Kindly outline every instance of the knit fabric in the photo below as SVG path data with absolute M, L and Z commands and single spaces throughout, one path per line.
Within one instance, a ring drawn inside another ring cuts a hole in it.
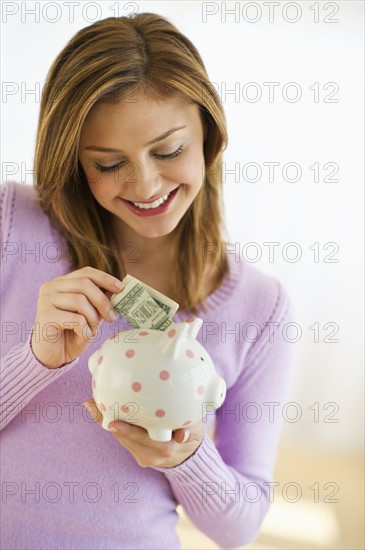
M 195 525 L 218 545 L 231 548 L 251 542 L 257 535 L 269 505 L 270 488 L 282 423 L 281 410 L 287 399 L 292 377 L 292 346 L 281 329 L 293 319 L 292 302 L 281 283 L 245 261 L 228 253 L 230 271 L 218 290 L 207 298 L 208 310 L 198 312 L 204 324 L 196 337 L 212 357 L 217 373 L 226 380 L 227 392 L 225 402 L 216 414 L 208 413 L 204 439 L 194 454 L 178 466 L 170 468 L 152 467 L 142 468 L 114 436 L 92 420 L 82 404 L 92 396 L 88 358 L 111 335 L 131 327 L 121 315 L 114 323 L 103 322 L 96 339 L 83 354 L 63 367 L 51 370 L 40 363 L 31 350 L 30 339 L 41 284 L 74 270 L 67 254 L 67 241 L 52 225 L 40 208 L 33 186 L 11 182 L 1 186 L 2 263 L 1 268 L 1 486 L 1 548 L 59 550 L 173 549 L 181 547 L 175 531 L 177 519 L 176 505 L 180 504 Z M 183 321 L 188 315 L 179 310 L 172 320 Z M 210 422 L 214 422 L 214 437 L 208 427 Z

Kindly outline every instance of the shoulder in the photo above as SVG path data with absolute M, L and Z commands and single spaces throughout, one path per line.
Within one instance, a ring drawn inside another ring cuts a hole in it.
M 270 365 L 275 360 L 275 356 L 279 357 L 278 361 L 283 360 L 288 344 L 281 336 L 285 326 L 293 320 L 294 314 L 293 302 L 286 288 L 278 278 L 262 271 L 257 267 L 240 258 L 236 261 L 235 255 L 227 257 L 229 265 L 229 270 L 218 290 L 209 297 L 207 301 L 208 311 L 202 315 L 204 321 L 201 334 L 199 335 L 200 341 L 210 352 L 218 372 L 225 378 L 228 388 L 233 386 L 242 372 L 247 370 L 247 366 L 261 360 L 270 354 Z
M 1 237 L 2 247 L 1 254 L 2 278 L 13 284 L 15 271 L 29 277 L 30 269 L 34 276 L 39 275 L 41 281 L 46 277 L 54 277 L 69 271 L 71 267 L 67 240 L 53 225 L 48 217 L 41 207 L 36 190 L 32 185 L 22 184 L 14 182 L 9 182 L 1 185 L 1 205 L 0 209 L 1 223 Z
M 229 270 L 219 289 L 215 294 L 211 296 L 212 303 L 217 307 L 220 302 L 222 309 L 222 313 L 225 317 L 246 322 L 259 323 L 275 319 L 279 319 L 286 315 L 287 311 L 292 309 L 293 305 L 291 297 L 288 291 L 278 278 L 262 271 L 254 265 L 249 263 L 241 258 L 237 258 L 233 255 L 227 255 Z
M 46 214 L 42 211 L 36 191 L 33 185 L 14 182 L 8 182 L 1 185 L 1 219 L 2 241 L 9 243 L 44 242 L 48 239 L 53 239 L 57 238 L 57 233 Z
M 19 230 L 21 226 L 26 227 L 31 230 L 33 225 L 37 224 L 43 219 L 47 217 L 41 210 L 34 187 L 30 185 L 14 182 L 8 182 L 1 185 L 1 218 L 4 240 L 6 240 Z M 18 221 L 22 223 L 18 225 Z

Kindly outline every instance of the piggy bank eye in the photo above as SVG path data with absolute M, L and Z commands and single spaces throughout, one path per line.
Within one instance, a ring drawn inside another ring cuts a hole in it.
M 204 361 L 204 358 L 202 357 L 199 358 L 203 361 Z

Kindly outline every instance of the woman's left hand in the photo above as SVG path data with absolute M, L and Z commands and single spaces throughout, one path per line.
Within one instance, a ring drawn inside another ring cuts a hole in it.
M 111 432 L 120 443 L 130 452 L 141 467 L 163 467 L 170 468 L 179 465 L 192 455 L 197 449 L 201 443 L 204 436 L 204 425 L 202 421 L 189 427 L 189 430 L 182 428 L 174 431 L 171 441 L 167 442 L 158 442 L 150 439 L 148 433 L 144 428 L 121 421 L 112 421 L 107 427 L 116 429 Z M 84 405 L 86 407 L 93 419 L 101 425 L 102 423 L 102 415 L 93 399 L 89 399 Z

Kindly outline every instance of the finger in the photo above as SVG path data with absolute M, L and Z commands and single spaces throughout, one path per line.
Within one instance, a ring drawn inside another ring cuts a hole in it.
M 156 443 L 151 441 L 146 430 L 142 428 L 138 428 L 121 421 L 109 423 L 108 428 L 121 445 L 131 453 L 136 458 L 145 455 L 151 456 L 152 447 L 151 443 Z
M 195 441 L 200 441 L 204 435 L 205 429 L 204 424 L 201 420 L 195 424 L 188 427 L 190 428 L 182 428 L 176 429 L 173 433 L 173 439 L 178 443 L 191 443 Z
M 186 443 L 191 441 L 192 439 L 190 430 L 182 428 L 183 429 L 178 429 L 174 432 L 173 437 L 176 442 L 180 444 Z
M 63 278 L 52 282 L 53 288 L 52 298 L 51 299 L 52 303 L 60 305 L 66 298 L 70 306 L 70 299 L 65 297 L 64 294 L 69 294 L 75 299 L 74 306 L 74 310 L 84 313 L 87 318 L 92 322 L 96 322 L 98 314 L 106 321 L 115 321 L 118 316 L 107 296 L 102 291 L 93 281 L 85 277 L 79 277 L 71 279 Z M 60 306 L 64 309 L 67 307 Z
M 108 425 L 108 429 L 117 435 L 134 441 L 140 443 L 146 443 L 149 439 L 148 432 L 144 428 L 126 422 L 120 421 L 113 421 Z
M 56 337 L 63 331 L 73 331 L 82 340 L 88 341 L 89 339 L 93 337 L 93 328 L 96 334 L 96 329 L 95 325 L 89 326 L 85 317 L 79 314 L 58 309 L 51 305 L 49 309 L 42 319 L 42 323 L 44 327 L 42 334 L 45 339 L 51 341 L 55 341 Z
M 86 266 L 82 268 L 64 276 L 59 277 L 59 279 L 64 278 L 83 278 L 85 277 L 91 280 L 100 288 L 111 291 L 113 293 L 120 292 L 124 288 L 125 284 L 114 276 L 90 266 Z
M 146 450 L 149 453 L 154 452 L 158 452 L 162 450 L 166 451 L 166 446 L 171 445 L 172 442 L 159 442 L 151 439 L 146 429 L 121 421 L 114 422 L 114 421 L 107 426 L 113 434 L 125 448 L 132 452 L 137 452 L 141 453 Z
M 147 431 L 142 428 L 136 429 L 136 427 L 127 425 L 115 432 L 112 432 L 117 441 L 127 450 L 131 453 L 140 466 L 145 467 L 153 465 L 158 466 L 161 462 L 161 457 L 169 457 L 171 453 L 172 445 L 176 445 L 172 442 L 166 442 L 160 443 L 150 439 Z
M 84 404 L 85 409 L 86 408 L 90 415 L 97 423 L 101 425 L 102 423 L 103 417 L 94 400 L 90 399 L 91 400 L 87 400 Z
M 87 297 L 83 294 L 70 293 L 68 294 L 56 293 L 52 298 L 52 305 L 59 310 L 76 312 L 84 316 L 90 326 L 98 323 L 100 317 L 96 309 L 92 306 Z
M 150 466 L 155 464 L 158 465 L 159 460 L 159 455 L 155 452 L 156 450 L 150 445 L 148 446 L 138 442 L 132 440 L 127 437 L 121 436 L 115 433 L 112 433 L 120 445 L 122 445 L 134 458 L 141 467 L 145 467 Z

